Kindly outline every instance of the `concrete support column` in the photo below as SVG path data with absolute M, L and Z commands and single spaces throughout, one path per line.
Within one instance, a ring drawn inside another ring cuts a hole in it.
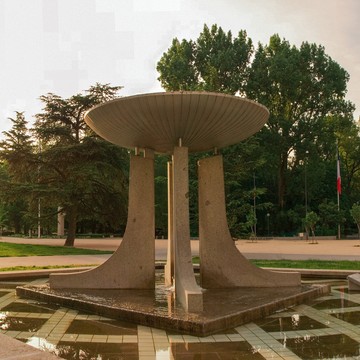
M 173 285 L 174 271 L 174 267 L 175 257 L 174 253 L 173 230 L 173 171 L 172 162 L 169 161 L 167 164 L 168 191 L 168 237 L 167 258 L 167 262 L 165 266 L 165 286 L 169 286 Z
M 154 153 L 151 149 L 144 152 L 145 157 L 132 155 L 130 161 L 129 198 L 128 216 L 126 230 L 122 241 L 119 247 L 116 251 L 106 262 L 95 268 L 84 272 L 68 274 L 50 274 L 50 288 L 105 289 L 151 289 L 155 287 L 155 221 L 154 198 Z
M 198 163 L 199 195 L 199 217 L 200 255 L 201 265 L 200 269 L 201 279 L 201 287 L 206 288 L 258 287 L 272 287 L 299 286 L 301 283 L 300 273 L 283 273 L 264 270 L 253 265 L 240 253 L 236 247 L 229 231 L 226 216 L 224 183 L 223 168 L 223 161 L 221 155 L 201 159 Z
M 203 310 L 203 295 L 202 290 L 197 284 L 195 278 L 193 269 L 190 239 L 189 214 L 189 197 L 188 174 L 188 147 L 174 147 L 173 160 L 173 236 L 175 250 L 175 290 L 176 298 L 188 312 L 198 312 Z

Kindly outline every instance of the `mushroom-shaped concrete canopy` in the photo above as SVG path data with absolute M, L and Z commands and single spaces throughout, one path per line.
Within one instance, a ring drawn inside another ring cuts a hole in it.
M 120 98 L 104 103 L 93 108 L 86 113 L 85 118 L 86 123 L 99 135 L 105 139 L 122 147 L 131 148 L 148 148 L 160 153 L 172 153 L 175 146 L 179 146 L 179 141 L 181 137 L 182 145 L 188 147 L 190 152 L 206 151 L 216 148 L 222 148 L 239 142 L 247 138 L 261 129 L 269 117 L 268 109 L 253 101 L 239 97 L 220 93 L 198 92 L 165 92 L 161 93 L 151 93 Z

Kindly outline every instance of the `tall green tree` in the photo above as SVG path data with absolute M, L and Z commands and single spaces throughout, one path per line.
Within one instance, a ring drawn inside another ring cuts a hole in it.
M 16 116 L 13 118 L 9 118 L 12 124 L 12 128 L 8 131 L 3 131 L 4 139 L 0 143 L 0 159 L 6 162 L 8 173 L 17 181 L 29 180 L 34 175 L 33 168 L 34 164 L 36 164 L 35 147 L 31 132 L 28 127 L 28 123 L 23 112 L 15 112 Z
M 266 190 L 261 200 L 271 208 L 272 229 L 279 233 L 290 233 L 303 231 L 301 220 L 305 215 L 307 207 L 318 211 L 318 205 L 325 201 L 335 201 L 336 191 L 334 184 L 330 179 L 336 177 L 335 153 L 337 139 L 341 138 L 353 124 L 353 105 L 345 99 L 349 74 L 327 54 L 322 46 L 305 42 L 298 47 L 291 44 L 277 35 L 272 36 L 268 45 L 259 44 L 255 50 L 245 31 L 240 31 L 239 36 L 234 38 L 216 25 L 205 27 L 196 40 L 174 39 L 168 51 L 164 53 L 157 65 L 160 83 L 167 91 L 186 90 L 203 90 L 243 95 L 267 106 L 270 111 L 270 119 L 261 132 L 252 137 L 249 148 L 240 146 L 222 150 L 225 156 L 232 160 L 227 164 L 225 159 L 225 176 L 229 221 L 240 230 L 241 219 L 246 224 L 246 214 L 250 204 L 245 195 L 251 188 L 251 179 L 255 171 L 260 186 Z M 351 174 L 351 164 L 355 165 L 352 180 L 352 193 L 357 195 L 356 184 L 360 182 L 354 157 L 349 163 L 349 174 Z M 266 211 L 259 216 L 259 229 L 266 228 Z
M 278 204 L 281 210 L 286 207 L 287 183 L 287 175 L 289 163 L 304 156 L 305 150 L 319 151 L 330 140 L 327 133 L 323 137 L 326 118 L 331 115 L 349 119 L 352 117 L 353 105 L 345 99 L 346 92 L 349 75 L 344 69 L 327 55 L 323 47 L 305 42 L 298 48 L 277 35 L 273 35 L 268 45 L 259 44 L 252 63 L 246 91 L 248 97 L 265 105 L 270 110 L 270 117 L 261 134 L 264 146 L 271 144 L 272 159 L 276 159 L 275 168 L 277 172 L 278 196 Z M 332 142 L 335 147 L 335 134 L 332 134 Z
M 337 136 L 339 147 L 340 160 L 342 173 L 342 185 L 345 193 L 351 202 L 356 202 L 360 195 L 360 159 L 359 155 L 360 151 L 360 143 L 359 128 L 355 124 L 351 124 L 351 126 L 344 127 L 337 131 Z
M 243 92 L 243 88 L 246 83 L 248 74 L 248 69 L 253 51 L 253 45 L 251 39 L 248 38 L 246 31 L 240 31 L 237 37 L 233 37 L 230 31 L 224 32 L 222 28 L 214 25 L 210 28 L 205 24 L 203 29 L 196 41 L 188 40 L 184 39 L 180 41 L 177 38 L 173 39 L 171 47 L 162 56 L 157 65 L 157 69 L 160 74 L 159 79 L 163 88 L 169 91 L 187 90 L 214 91 L 222 92 L 230 94 L 234 94 L 238 92 Z
M 82 219 L 98 217 L 102 221 L 107 217 L 113 226 L 119 226 L 126 213 L 126 174 L 127 152 L 97 137 L 84 122 L 84 113 L 92 107 L 105 101 L 115 98 L 122 87 L 97 84 L 88 89 L 85 94 L 80 93 L 65 99 L 52 93 L 39 97 L 44 104 L 43 112 L 37 114 L 33 132 L 39 143 L 39 197 L 50 198 L 56 209 L 60 207 L 66 215 L 68 230 L 65 246 L 73 246 L 75 238 L 77 222 Z
M 32 221 L 29 212 L 33 199 L 32 195 L 36 189 L 38 176 L 37 168 L 38 164 L 34 143 L 31 133 L 28 127 L 28 123 L 23 112 L 16 112 L 14 118 L 9 118 L 12 123 L 12 128 L 8 131 L 3 132 L 4 138 L 0 143 L 0 159 L 2 162 L 2 170 L 0 179 L 1 187 L 1 197 L 3 201 L 3 205 L 6 210 L 8 223 L 10 227 L 14 228 L 16 233 L 23 231 L 27 232 L 32 225 Z
M 242 29 L 235 38 L 230 31 L 226 32 L 215 24 L 210 27 L 204 25 L 203 30 L 195 41 L 184 39 L 180 41 L 176 37 L 167 52 L 163 54 L 157 65 L 157 69 L 160 75 L 159 79 L 163 87 L 168 91 L 188 90 L 195 91 L 207 91 L 222 92 L 230 94 L 242 93 L 248 77 L 250 61 L 253 54 L 253 46 L 252 41 Z M 241 205 L 241 200 L 244 196 L 242 189 L 243 182 L 248 181 L 248 177 L 243 175 L 244 169 L 240 166 L 245 163 L 244 158 L 249 158 L 249 149 L 255 149 L 250 140 L 246 146 L 238 145 L 225 150 L 224 159 L 225 177 L 228 199 L 228 213 L 229 223 L 232 233 L 238 236 L 246 229 L 246 215 L 249 207 Z M 192 235 L 197 235 L 197 185 L 195 164 L 198 157 L 205 155 L 190 155 L 190 219 Z M 239 226 L 240 218 L 244 224 Z M 237 167 L 235 171 L 230 167 Z M 252 169 L 256 168 L 255 163 Z
M 43 228 L 51 228 L 51 222 L 55 224 L 58 209 L 66 214 L 67 230 L 66 246 L 73 246 L 78 222 L 82 220 L 96 221 L 104 227 L 117 229 L 125 222 L 127 207 L 127 182 L 128 152 L 99 138 L 84 122 L 84 115 L 91 107 L 116 97 L 121 87 L 113 87 L 108 84 L 96 84 L 83 93 L 77 94 L 66 99 L 52 93 L 39 97 L 44 105 L 43 111 L 36 115 L 34 127 L 30 130 L 23 113 L 18 112 L 12 121 L 13 125 L 10 131 L 4 133 L 4 139 L 0 144 L 0 159 L 6 172 L 1 178 L 1 189 L 6 194 L 9 223 L 10 221 L 18 232 L 21 226 L 34 227 L 39 219 L 38 207 L 41 203 L 41 221 Z M 18 219 L 13 218 L 13 209 L 17 209 Z

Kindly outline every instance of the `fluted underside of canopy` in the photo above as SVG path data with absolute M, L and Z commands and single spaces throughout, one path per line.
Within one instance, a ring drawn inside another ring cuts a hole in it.
M 222 148 L 239 142 L 249 137 L 261 129 L 269 117 L 269 112 L 265 107 L 255 102 L 240 97 L 217 93 L 199 92 L 169 92 L 138 95 L 116 99 L 92 108 L 85 116 L 85 121 L 97 134 L 109 141 L 122 147 L 131 148 L 148 148 L 160 153 L 172 153 L 175 146 L 182 140 L 182 146 L 188 147 L 190 152 L 206 151 L 215 148 Z

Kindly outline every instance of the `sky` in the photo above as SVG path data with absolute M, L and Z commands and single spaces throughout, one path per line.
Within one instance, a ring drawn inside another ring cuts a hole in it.
M 205 25 L 216 24 L 236 36 L 240 30 L 245 30 L 254 43 L 267 44 L 271 35 L 278 34 L 297 47 L 304 41 L 324 46 L 326 53 L 350 74 L 347 98 L 356 105 L 355 120 L 360 116 L 360 29 L 358 20 L 360 12 L 360 0 L 146 0 L 0 0 L 0 133 L 11 128 L 10 117 L 15 117 L 15 111 L 24 111 L 29 123 L 35 114 L 41 112 L 42 106 L 39 97 L 50 92 L 66 98 L 87 89 L 97 82 L 123 86 L 120 95 L 125 96 L 143 93 L 163 91 L 157 78 L 156 64 L 170 46 L 173 38 L 195 40 Z

